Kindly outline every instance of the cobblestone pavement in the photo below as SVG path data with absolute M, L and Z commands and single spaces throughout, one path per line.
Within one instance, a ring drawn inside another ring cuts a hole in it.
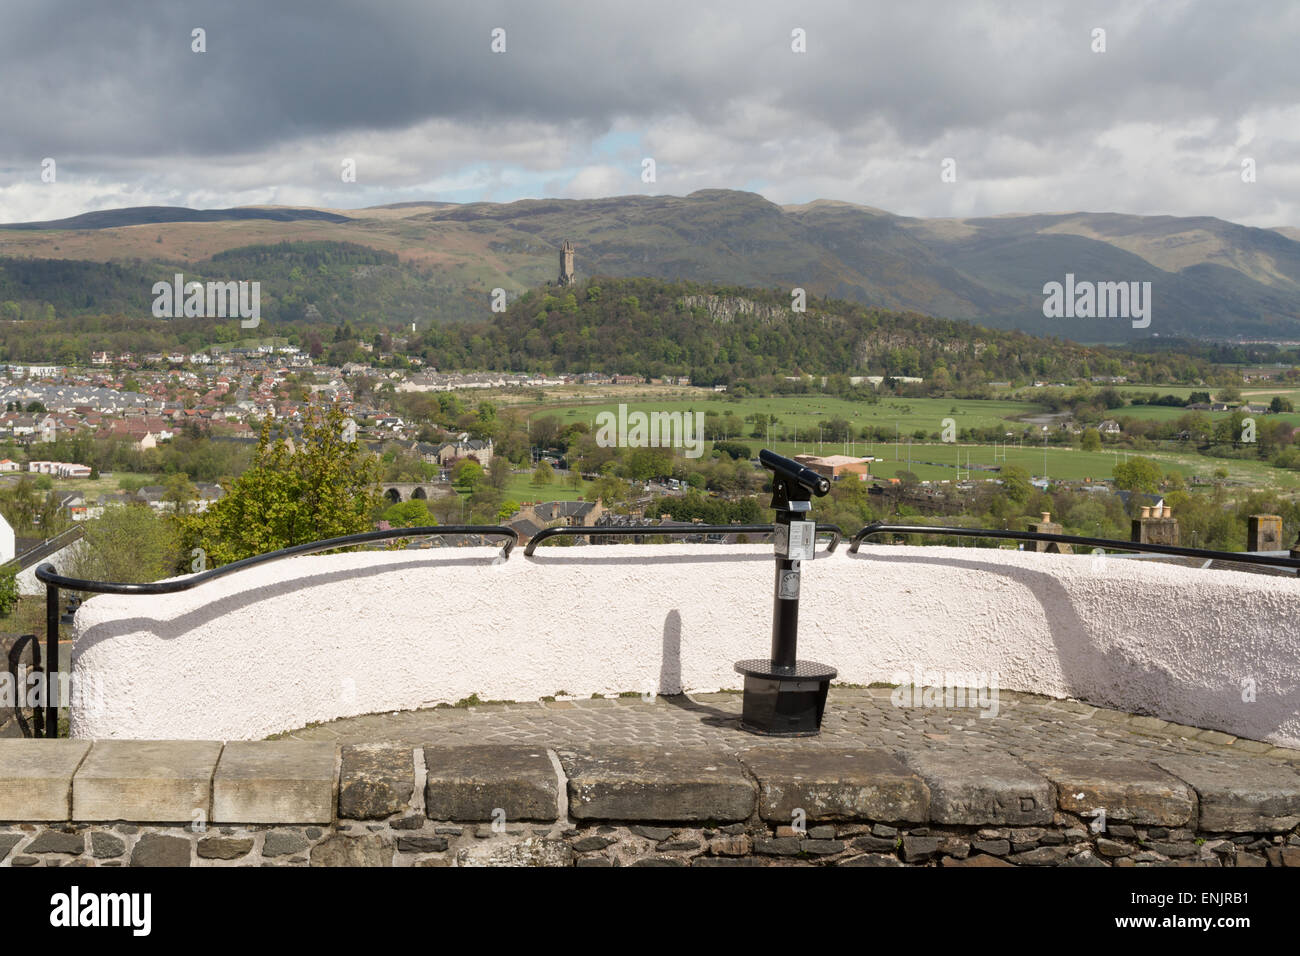
M 638 697 L 449 707 L 347 718 L 289 732 L 279 737 L 306 740 L 331 740 L 343 743 L 382 742 L 408 746 L 498 743 L 529 743 L 552 747 L 618 744 L 714 748 L 729 752 L 760 744 L 785 747 L 853 747 L 918 748 L 967 751 L 974 757 L 991 750 L 1038 759 L 1061 756 L 1151 759 L 1182 754 L 1240 766 L 1242 760 L 1287 764 L 1300 771 L 1300 752 L 1221 733 L 1090 706 L 1079 702 L 1001 691 L 996 716 L 982 718 L 980 708 L 894 707 L 890 688 L 831 688 L 821 735 L 817 738 L 783 739 L 756 736 L 739 729 L 740 693 L 694 694 L 643 700 Z

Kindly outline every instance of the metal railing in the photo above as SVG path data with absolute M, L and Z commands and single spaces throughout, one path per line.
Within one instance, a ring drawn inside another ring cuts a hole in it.
M 35 577 L 46 585 L 46 666 L 42 674 L 45 698 L 44 730 L 47 737 L 57 737 L 58 681 L 46 677 L 58 672 L 59 606 L 60 590 L 107 594 L 158 595 L 182 592 L 244 569 L 283 559 L 379 541 L 428 536 L 470 535 L 505 538 L 501 556 L 508 558 L 518 540 L 517 530 L 502 526 L 457 525 L 453 526 L 426 526 L 366 532 L 306 543 L 243 559 L 189 576 L 173 580 L 147 583 L 124 583 L 92 581 L 60 575 L 52 564 L 46 563 L 37 567 Z
M 860 529 L 851 540 L 848 553 L 856 553 L 865 538 L 880 534 L 921 534 L 1036 541 L 1123 551 L 1160 554 L 1181 557 L 1220 560 L 1300 570 L 1300 560 L 1275 554 L 1265 554 L 1249 552 L 1231 552 L 1111 539 L 1038 532 L 942 526 L 893 524 L 875 522 Z
M 524 550 L 525 557 L 532 557 L 535 549 L 542 541 L 556 537 L 581 537 L 588 536 L 609 537 L 622 535 L 643 537 L 666 536 L 684 537 L 741 534 L 770 535 L 774 533 L 774 525 L 695 525 L 665 526 L 650 525 L 630 526 L 561 526 L 544 529 L 530 539 Z M 831 524 L 818 524 L 816 530 L 818 534 L 829 534 L 831 539 L 827 547 L 827 553 L 834 552 L 844 534 L 838 526 Z
M 31 635 L 34 668 L 41 671 L 45 694 L 43 713 L 33 714 L 37 736 L 58 736 L 58 681 L 46 679 L 46 674 L 57 674 L 61 590 L 102 594 L 158 595 L 182 592 L 241 570 L 283 559 L 382 541 L 418 537 L 472 536 L 505 538 L 500 557 L 508 559 L 518 541 L 518 532 L 506 526 L 457 525 L 393 529 L 360 533 L 311 542 L 244 559 L 178 579 L 148 583 L 130 583 L 91 581 L 60 575 L 49 562 L 36 567 L 35 576 L 46 585 L 46 651 L 43 671 L 36 639 Z M 862 527 L 852 538 L 848 551 L 855 554 L 866 539 L 880 534 L 935 535 L 1042 542 L 1191 558 L 1217 560 L 1284 568 L 1300 572 L 1300 560 L 1279 554 L 1240 553 L 1093 537 L 1037 532 L 876 522 Z M 773 535 L 775 525 L 691 525 L 665 527 L 653 525 L 611 526 L 562 526 L 543 529 L 530 539 L 523 553 L 530 558 L 544 540 L 563 537 L 685 537 L 731 535 Z M 834 552 L 843 537 L 842 529 L 832 524 L 818 524 L 816 533 L 829 536 L 826 553 Z M 23 647 L 16 645 L 10 656 L 10 671 L 15 669 Z

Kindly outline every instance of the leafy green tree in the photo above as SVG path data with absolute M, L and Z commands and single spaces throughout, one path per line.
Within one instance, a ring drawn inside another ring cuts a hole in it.
M 17 574 L 17 565 L 11 565 L 0 570 L 0 618 L 8 617 L 18 605 L 19 597 L 19 592 L 16 578 Z
M 456 462 L 452 469 L 451 475 L 454 483 L 472 493 L 486 482 L 486 473 L 480 464 L 467 458 Z
M 662 448 L 638 447 L 623 449 L 621 465 L 618 470 L 622 477 L 631 481 L 643 481 L 670 474 L 672 470 L 672 454 L 670 450 Z
M 1102 444 L 1100 434 L 1098 430 L 1094 428 L 1088 428 L 1084 430 L 1081 441 L 1081 446 L 1083 451 L 1095 452 L 1101 450 Z
M 164 500 L 171 505 L 174 514 L 181 515 L 190 511 L 193 503 L 198 494 L 197 488 L 190 482 L 187 473 L 179 472 L 168 476 L 164 483 Z
M 188 564 L 188 557 L 182 560 L 178 527 L 171 517 L 159 515 L 146 505 L 108 505 L 100 516 L 85 522 L 83 540 L 74 548 L 69 570 L 72 576 L 85 579 L 121 582 L 151 582 L 173 575 L 180 564 Z
M 1159 488 L 1162 477 L 1162 471 L 1157 463 L 1147 458 L 1134 457 L 1128 461 L 1117 464 L 1114 468 L 1114 480 L 1117 488 L 1134 492 L 1155 493 Z
M 1002 469 L 999 475 L 1006 497 L 1017 504 L 1022 504 L 1028 500 L 1033 490 L 1029 474 L 1019 466 L 1007 466 Z
M 551 484 L 554 479 L 554 471 L 546 460 L 540 460 L 533 474 L 531 483 L 539 487 Z
M 392 505 L 383 512 L 381 518 L 394 527 L 411 527 L 432 526 L 438 523 L 430 512 L 427 501 L 423 499 L 414 499 Z
M 273 438 L 271 418 L 264 422 L 252 466 L 229 486 L 225 496 L 202 513 L 184 517 L 181 521 L 183 549 L 202 548 L 209 566 L 217 566 L 246 557 L 320 539 L 368 531 L 372 513 L 380 501 L 378 460 L 361 444 L 348 438 L 343 414 L 336 405 L 323 411 L 318 407 L 309 411 L 304 421 L 301 441 L 291 446 L 286 440 Z

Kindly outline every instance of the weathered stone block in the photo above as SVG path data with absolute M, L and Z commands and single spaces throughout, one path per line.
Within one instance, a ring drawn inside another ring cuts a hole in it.
M 307 848 L 308 842 L 303 834 L 290 830 L 274 830 L 267 833 L 264 838 L 262 853 L 264 857 L 271 858 L 290 855 L 301 852 Z
M 767 821 L 789 822 L 796 810 L 802 810 L 808 820 L 878 820 L 900 822 L 921 822 L 927 819 L 930 795 L 925 782 L 885 750 L 811 749 L 790 749 L 774 747 L 757 747 L 740 752 L 740 760 L 759 781 L 759 814 Z
M 941 858 L 940 865 L 946 868 L 953 867 L 975 867 L 979 868 L 990 867 L 1006 867 L 1014 865 L 994 856 L 981 854 L 961 859 L 950 857 Z
M 469 747 L 425 746 L 424 759 L 428 774 L 425 790 L 425 813 L 431 820 L 492 821 L 503 812 L 505 821 L 555 821 L 558 815 L 559 784 L 556 771 L 545 748 L 532 746 L 485 745 Z
M 1199 828 L 1204 831 L 1221 832 L 1284 832 L 1300 824 L 1300 774 L 1287 766 L 1260 759 L 1248 759 L 1225 762 L 1217 758 L 1206 759 L 1189 756 L 1171 756 L 1156 759 L 1158 764 L 1194 788 L 1199 797 Z
M 941 750 L 910 750 L 898 754 L 904 765 L 921 777 L 930 790 L 929 821 L 942 824 L 983 825 L 1022 825 L 1051 823 L 1056 809 L 1056 794 L 1051 782 L 1009 755 L 994 751 L 972 755 L 967 753 Z
M 611 746 L 587 751 L 559 751 L 559 756 L 568 779 L 570 814 L 576 819 L 675 822 L 729 822 L 747 819 L 754 810 L 755 789 L 732 756 L 717 751 L 650 747 Z
M 904 863 L 895 857 L 881 854 L 869 853 L 837 861 L 836 866 L 863 867 L 901 867 Z
M 21 832 L 6 832 L 0 834 L 0 860 L 3 860 L 16 845 L 24 838 L 25 834 Z
M 402 852 L 418 853 L 441 852 L 447 850 L 450 842 L 445 837 L 431 836 L 399 836 L 396 841 L 397 851 Z
M 938 839 L 933 837 L 907 835 L 902 838 L 902 852 L 904 860 L 909 863 L 922 862 L 928 860 L 937 854 L 939 846 Z
M 350 819 L 381 819 L 406 809 L 414 791 L 414 758 L 412 749 L 385 745 L 348 745 L 343 748 L 339 785 L 339 817 Z
M 510 867 L 539 867 L 570 866 L 573 862 L 573 850 L 565 841 L 536 838 L 529 838 L 521 842 L 486 841 L 457 851 L 455 865 L 463 867 L 503 866 Z
M 65 739 L 0 739 L 0 820 L 30 822 L 66 821 L 70 819 L 72 782 L 73 774 L 91 748 L 90 741 Z
M 119 837 L 114 834 L 104 831 L 93 831 L 90 836 L 92 857 L 102 859 L 116 857 L 122 855 L 125 851 L 125 842 Z
M 1057 846 L 1045 846 L 1014 854 L 1007 859 L 1014 864 L 1021 865 L 1055 866 L 1061 864 L 1069 857 L 1070 849 L 1062 844 Z
M 1103 809 L 1107 820 L 1117 820 L 1139 825 L 1181 826 L 1195 820 L 1197 795 L 1185 783 L 1152 764 L 1130 759 L 1057 758 L 1043 762 L 1027 759 L 1029 764 L 1049 779 L 1056 786 L 1059 809 L 1081 816 L 1090 816 Z
M 230 860 L 244 857 L 253 849 L 254 840 L 249 838 L 210 837 L 199 841 L 196 850 L 198 857 L 206 859 Z
M 352 836 L 334 835 L 313 846 L 310 857 L 310 865 L 314 867 L 384 867 L 392 865 L 393 847 L 381 837 L 376 835 Z
M 802 850 L 802 841 L 795 837 L 758 837 L 755 843 L 754 850 L 756 854 L 767 856 L 798 856 Z
M 134 848 L 131 859 L 131 867 L 189 867 L 191 863 L 191 842 L 183 837 L 149 833 L 141 836 Z
M 26 853 L 57 853 L 78 856 L 85 852 L 85 834 L 80 832 L 70 833 L 53 830 L 45 830 L 37 835 L 33 841 L 24 849 Z
M 221 755 L 213 782 L 213 822 L 218 823 L 329 823 L 333 817 L 336 770 L 336 749 L 333 743 L 300 741 L 238 741 L 227 744 Z
M 210 784 L 222 747 L 219 741 L 157 741 L 109 740 L 95 742 L 73 779 L 72 794 L 73 819 L 81 821 L 128 820 L 134 822 L 193 822 L 210 820 Z

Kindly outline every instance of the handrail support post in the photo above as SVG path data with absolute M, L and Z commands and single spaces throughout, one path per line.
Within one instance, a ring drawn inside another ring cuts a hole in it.
M 60 590 L 58 586 L 46 583 L 46 640 L 47 646 L 43 677 L 43 698 L 45 706 L 45 737 L 55 739 L 58 735 L 58 699 L 59 633 L 60 621 L 59 602 Z

